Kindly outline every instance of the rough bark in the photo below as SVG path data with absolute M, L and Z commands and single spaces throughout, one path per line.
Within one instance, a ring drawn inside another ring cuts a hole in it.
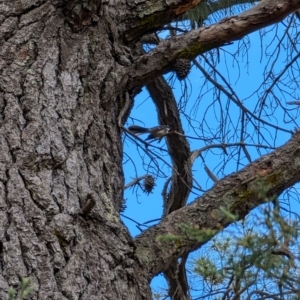
M 139 57 L 130 69 L 130 78 L 131 76 L 130 86 L 137 86 L 146 82 L 151 81 L 155 77 L 163 72 L 167 72 L 171 70 L 175 60 L 178 58 L 186 58 L 193 59 L 200 53 L 206 52 L 214 48 L 223 46 L 230 42 L 237 40 L 250 33 L 261 28 L 265 27 L 280 21 L 292 12 L 298 9 L 300 5 L 299 1 L 295 0 L 290 1 L 278 0 L 263 0 L 257 5 L 245 12 L 238 15 L 226 18 L 215 24 L 208 26 L 202 27 L 198 30 L 194 30 L 182 35 L 174 37 L 162 42 L 152 51 Z
M 161 221 L 161 223 L 144 232 L 134 240 L 137 247 L 136 253 L 140 259 L 149 270 L 149 275 L 152 276 L 162 271 L 167 269 L 174 259 L 187 253 L 197 248 L 205 243 L 220 230 L 228 226 L 233 221 L 228 219 L 225 214 L 221 212 L 220 208 L 223 207 L 228 211 L 237 216 L 237 220 L 244 218 L 250 211 L 267 200 L 279 195 L 286 189 L 292 186 L 300 180 L 300 173 L 299 169 L 300 159 L 300 134 L 299 132 L 294 135 L 290 141 L 270 154 L 264 156 L 254 162 L 240 171 L 226 177 L 220 181 L 209 191 L 202 196 L 198 198 L 192 203 L 170 214 Z M 200 242 L 190 238 L 182 228 L 182 224 L 187 225 L 194 229 L 205 230 L 215 230 L 214 234 L 209 234 L 207 238 Z M 173 242 L 165 243 L 159 238 L 170 235 L 177 237 Z
M 192 163 L 190 159 L 190 149 L 189 144 L 185 136 L 184 136 L 179 112 L 176 101 L 171 88 L 163 77 L 162 75 L 155 80 L 147 85 L 148 91 L 156 106 L 160 124 L 169 124 L 173 130 L 180 133 L 182 135 L 170 134 L 167 139 L 168 152 L 172 159 L 172 165 L 173 169 L 170 186 L 164 198 L 163 208 L 164 206 L 163 217 L 185 206 L 190 192 L 192 188 L 192 175 L 191 171 Z M 170 295 L 173 300 L 189 299 L 189 292 L 186 274 L 185 263 L 189 254 L 187 254 L 181 258 L 179 263 L 175 257 L 174 261 L 164 273 L 170 287 L 169 292 Z
M 116 32 L 111 33 L 116 27 L 109 19 L 99 18 L 93 26 L 83 18 L 72 24 L 69 10 L 51 1 L 35 2 L 15 1 L 1 6 L 2 21 L 1 30 L 2 36 L 0 54 L 1 71 L 0 86 L 1 112 L 0 145 L 2 156 L 0 167 L 1 213 L 1 270 L 0 299 L 6 299 L 8 286 L 17 287 L 21 277 L 29 276 L 36 289 L 30 299 L 150 299 L 150 291 L 143 267 L 134 258 L 134 248 L 130 237 L 119 217 L 119 208 L 123 195 L 123 184 L 121 130 L 117 125 L 117 119 L 120 109 L 119 91 L 124 90 L 120 74 L 125 73 L 120 47 L 117 43 L 111 44 L 110 34 L 117 38 Z M 81 214 L 81 208 L 91 196 L 97 204 L 85 220 Z M 99 6 L 99 14 L 106 15 Z
M 30 299 L 151 299 L 148 281 L 153 275 L 166 269 L 173 259 L 200 245 L 194 242 L 178 249 L 159 244 L 155 240 L 155 230 L 161 234 L 168 233 L 170 226 L 174 226 L 190 211 L 192 217 L 206 209 L 217 212 L 218 203 L 203 205 L 201 201 L 170 215 L 159 227 L 153 228 L 136 240 L 137 252 L 135 244 L 118 216 L 123 197 L 123 185 L 121 129 L 118 125 L 118 118 L 126 102 L 125 92 L 132 94 L 134 88 L 139 87 L 168 68 L 175 57 L 182 56 L 191 57 L 227 41 L 229 29 L 236 30 L 235 22 L 226 20 L 218 25 L 202 30 L 213 32 L 207 35 L 198 31 L 172 41 L 170 51 L 166 50 L 167 43 L 158 46 L 156 50 L 139 58 L 134 52 L 135 44 L 130 42 L 147 32 L 151 32 L 197 4 L 199 1 L 179 1 L 167 2 L 157 1 L 150 7 L 144 1 L 116 3 L 101 1 L 16 0 L 3 2 L 0 7 L 0 144 L 1 153 L 0 170 L 1 240 L 0 299 L 6 299 L 8 286 L 18 287 L 21 277 L 29 276 L 36 289 Z M 240 33 L 237 37 L 276 21 L 299 7 L 298 1 L 273 1 L 265 0 L 266 8 L 258 10 L 263 20 Z M 215 229 L 217 218 L 225 227 L 226 223 L 219 215 L 200 221 Z M 82 208 L 90 198 L 96 203 L 90 214 L 82 214 Z M 224 27 L 227 34 L 226 38 L 217 45 L 215 35 Z M 251 208 L 242 203 L 234 202 L 245 215 Z M 243 24 L 247 25 L 249 20 L 253 21 L 251 15 L 244 15 Z M 148 57 L 156 57 L 151 64 L 142 62 Z M 287 186 L 285 177 L 277 176 L 283 186 Z M 148 250 L 151 241 L 154 245 L 155 253 Z M 170 248 L 170 256 L 164 253 L 165 246 Z M 215 195 L 221 195 L 217 184 Z M 188 42 L 188 53 L 184 42 Z M 149 243 L 144 242 L 148 235 Z
M 167 199 L 165 199 L 164 208 L 164 215 L 166 215 L 184 206 L 185 206 L 187 199 L 192 187 L 192 176 L 191 172 L 190 149 L 189 144 L 183 133 L 180 116 L 176 102 L 171 89 L 163 77 L 160 77 L 146 86 L 157 108 L 160 124 L 169 124 L 172 129 L 182 134 L 183 135 L 170 134 L 167 138 L 168 151 L 172 159 L 172 163 L 173 171 L 171 183 Z

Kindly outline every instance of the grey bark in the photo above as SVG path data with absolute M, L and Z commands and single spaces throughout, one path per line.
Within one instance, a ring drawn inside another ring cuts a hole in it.
M 158 19 L 161 25 L 196 5 L 198 1 L 155 2 L 152 7 L 144 7 L 144 1 L 116 3 L 105 1 L 46 1 L 17 0 L 1 2 L 0 9 L 0 146 L 1 151 L 0 170 L 0 238 L 0 299 L 6 299 L 8 286 L 19 287 L 20 277 L 29 277 L 36 288 L 30 299 L 152 299 L 148 282 L 154 274 L 164 270 L 172 262 L 159 251 L 158 260 L 151 252 L 148 258 L 140 253 L 146 239 L 142 236 L 135 243 L 120 219 L 119 211 L 123 198 L 123 185 L 121 129 L 118 125 L 118 117 L 124 105 L 126 90 L 130 93 L 171 66 L 173 58 L 177 58 L 183 40 L 192 44 L 194 36 L 188 35 L 178 40 L 167 54 L 165 43 L 159 48 L 172 58 L 164 64 L 159 52 L 153 52 L 156 69 L 148 64 L 141 68 L 142 58 L 135 57 L 133 40 L 156 29 Z M 274 1 L 274 7 L 282 4 L 280 13 L 264 14 L 266 20 L 274 21 L 273 15 L 283 17 L 299 6 L 298 1 Z M 85 218 L 81 210 L 90 196 L 97 204 Z M 200 245 L 194 243 L 187 248 L 171 253 L 172 259 Z M 200 41 L 209 45 L 204 50 L 217 45 L 211 35 Z M 186 57 L 193 57 L 204 49 L 196 46 L 197 52 L 186 53 Z M 148 233 L 151 242 L 155 236 L 152 229 Z M 260 22 L 255 28 L 264 27 L 268 22 Z M 245 214 L 253 207 L 242 207 Z M 227 28 L 234 27 L 234 23 L 226 22 Z M 168 263 L 162 267 L 161 261 Z M 219 27 L 213 27 L 216 33 Z M 166 222 L 173 222 L 169 217 Z M 196 207 L 194 213 L 200 210 Z
M 184 134 L 176 101 L 171 88 L 162 75 L 155 80 L 147 85 L 148 91 L 156 106 L 160 124 L 169 124 L 173 130 L 180 133 L 180 135 L 171 134 L 167 136 L 167 142 L 168 152 L 172 159 L 172 165 L 173 169 L 170 186 L 164 198 L 163 208 L 164 206 L 163 216 L 166 216 L 186 205 L 187 199 L 192 188 L 192 174 L 191 172 L 192 162 L 190 158 L 190 149 L 189 144 Z M 170 297 L 174 300 L 189 300 L 189 290 L 186 274 L 185 263 L 188 256 L 188 252 L 177 263 L 177 256 L 164 273 L 168 283 Z
M 117 89 L 124 90 L 119 74 L 124 72 L 124 66 L 117 62 L 116 52 L 121 51 L 117 43 L 112 46 L 109 37 L 109 28 L 113 29 L 106 20 L 99 18 L 93 27 L 88 18 L 83 18 L 72 24 L 68 9 L 52 1 L 35 2 L 16 1 L 2 5 L 0 13 L 4 16 L 1 28 L 2 37 L 0 55 L 1 70 L 0 85 L 1 112 L 0 145 L 2 156 L 0 167 L 1 181 L 1 270 L 0 299 L 6 299 L 8 286 L 18 287 L 21 277 L 30 277 L 36 289 L 30 299 L 150 299 L 150 291 L 143 267 L 135 258 L 132 240 L 119 217 L 119 208 L 123 195 L 123 184 L 121 131 L 117 124 L 117 117 L 120 110 L 120 99 Z M 85 220 L 81 214 L 81 208 L 91 194 L 97 205 Z M 106 15 L 102 8 L 100 13 Z
M 288 142 L 271 153 L 262 157 L 240 171 L 232 174 L 217 182 L 212 189 L 188 205 L 170 214 L 161 221 L 161 223 L 144 232 L 135 239 L 135 243 L 137 247 L 137 254 L 140 259 L 148 269 L 150 274 L 154 275 L 164 270 L 178 257 L 186 254 L 204 244 L 221 230 L 227 227 L 232 221 L 219 209 L 222 207 L 237 217 L 237 220 L 244 218 L 252 209 L 281 194 L 282 192 L 300 181 L 300 174 L 299 170 L 300 158 L 300 132 L 296 132 Z M 206 230 L 210 233 L 207 238 L 200 242 L 190 237 L 182 227 L 181 224 L 188 225 L 193 229 Z M 164 243 L 159 237 L 169 236 L 170 234 L 179 238 L 169 243 Z

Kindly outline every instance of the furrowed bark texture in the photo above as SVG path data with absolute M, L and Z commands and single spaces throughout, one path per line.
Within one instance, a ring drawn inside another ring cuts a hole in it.
M 166 233 L 180 221 L 180 211 L 172 213 L 160 226 L 151 229 L 137 240 L 138 252 L 133 240 L 119 218 L 120 205 L 123 201 L 122 142 L 118 119 L 126 98 L 123 93 L 134 94 L 133 89 L 147 83 L 172 65 L 173 60 L 180 56 L 191 57 L 216 45 L 216 38 L 209 34 L 204 41 L 208 46 L 198 48 L 199 32 L 179 38 L 168 51 L 163 43 L 140 59 L 133 41 L 147 32 L 151 32 L 196 5 L 200 1 L 164 1 L 148 2 L 78 1 L 15 0 L 2 2 L 0 6 L 0 167 L 0 259 L 0 299 L 6 299 L 9 285 L 18 289 L 21 277 L 30 277 L 35 289 L 29 299 L 152 299 L 148 282 L 154 274 L 167 269 L 174 259 L 200 245 L 193 242 L 187 247 L 176 249 L 172 248 L 169 254 L 156 240 L 155 232 Z M 180 186 L 181 197 L 171 211 L 184 206 L 191 181 L 188 166 L 181 176 L 185 178 L 185 186 Z M 217 204 L 210 206 L 199 201 L 185 209 L 193 211 L 192 216 L 201 215 L 204 209 L 217 211 Z M 294 1 L 273 1 L 283 4 L 281 14 L 269 14 L 270 22 L 274 22 L 274 15 L 283 17 L 300 3 Z M 181 169 L 188 161 L 188 145 L 182 144 L 182 152 L 175 162 Z M 211 220 L 206 219 L 206 224 L 214 229 L 216 217 L 211 214 Z M 170 116 L 173 107 L 169 104 L 166 116 L 161 113 L 161 120 Z M 245 215 L 252 208 L 241 202 L 241 208 Z M 178 140 L 174 137 L 170 140 L 172 152 Z M 186 46 L 196 42 L 197 47 L 187 51 Z M 226 24 L 227 32 L 231 23 L 219 24 L 219 29 Z M 88 201 L 96 206 L 86 209 Z M 178 119 L 175 128 L 181 130 Z M 218 27 L 213 27 L 213 32 L 218 33 Z M 152 242 L 155 251 L 149 251 Z M 147 56 L 155 59 L 149 63 Z M 262 22 L 254 28 L 263 27 Z
M 292 186 L 300 180 L 300 134 L 299 132 L 294 135 L 290 141 L 270 154 L 264 156 L 257 160 L 247 167 L 238 172 L 228 176 L 221 180 L 209 191 L 202 196 L 198 198 L 192 203 L 170 214 L 159 224 L 151 228 L 143 233 L 134 240 L 137 247 L 137 254 L 140 259 L 149 270 L 149 275 L 152 276 L 160 272 L 162 268 L 166 269 L 175 258 L 185 254 L 207 242 L 214 235 L 211 235 L 201 243 L 189 237 L 189 236 L 180 225 L 189 225 L 192 229 L 207 230 L 216 230 L 216 233 L 220 230 L 228 226 L 231 222 L 219 208 L 223 207 L 238 217 L 238 220 L 242 219 L 253 209 L 267 200 L 279 195 L 286 189 Z M 177 236 L 179 239 L 172 242 L 163 242 L 159 237 L 165 237 L 170 235 Z
M 0 60 L 0 97 L 1 117 L 0 138 L 1 160 L 0 166 L 1 246 L 0 299 L 7 299 L 8 286 L 18 287 L 21 277 L 29 277 L 36 290 L 29 299 L 150 299 L 150 291 L 143 268 L 134 258 L 134 249 L 129 234 L 119 219 L 119 208 L 123 195 L 122 147 L 117 119 L 120 109 L 119 93 L 124 87 L 120 81 L 124 72 L 122 51 L 116 43 L 112 45 L 111 35 L 117 39 L 116 28 L 109 18 L 97 19 L 97 23 L 79 30 L 85 24 L 90 25 L 93 21 L 87 9 L 85 15 L 73 16 L 68 7 L 61 8 L 50 2 L 12 1 L 1 6 L 2 13 Z M 88 218 L 84 219 L 80 210 L 91 196 L 96 203 Z

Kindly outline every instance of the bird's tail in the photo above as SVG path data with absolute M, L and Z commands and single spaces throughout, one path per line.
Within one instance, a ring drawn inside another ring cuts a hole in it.
M 149 131 L 149 129 L 147 128 L 135 125 L 131 125 L 133 126 L 129 126 L 128 129 L 130 131 L 135 134 L 139 134 L 148 133 Z

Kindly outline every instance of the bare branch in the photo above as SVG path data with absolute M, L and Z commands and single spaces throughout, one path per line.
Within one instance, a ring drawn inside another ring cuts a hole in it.
M 147 177 L 149 175 L 147 174 L 136 178 L 129 183 L 124 186 L 124 189 L 126 189 L 136 184 Z
M 220 148 L 226 151 L 226 148 L 230 147 L 243 146 L 249 146 L 267 149 L 276 149 L 275 147 L 267 146 L 268 145 L 253 144 L 237 142 L 237 143 L 216 144 L 207 145 L 198 150 L 194 150 L 191 155 L 191 162 L 193 163 L 197 157 L 199 157 L 201 154 L 203 152 L 210 149 L 216 148 Z
M 270 197 L 281 194 L 286 188 L 290 187 L 300 180 L 300 173 L 299 169 L 300 153 L 299 147 L 300 139 L 300 133 L 296 133 L 290 141 L 270 154 L 264 156 L 242 170 L 227 177 L 217 183 L 214 188 L 195 201 L 191 204 L 165 217 L 159 225 L 154 226 L 136 238 L 135 241 L 137 249 L 136 253 L 144 265 L 148 269 L 151 276 L 167 269 L 174 259 L 199 247 L 208 241 L 211 237 L 204 239 L 200 242 L 189 238 L 181 229 L 180 224 L 188 224 L 194 228 L 218 231 L 228 226 L 233 221 L 228 219 L 220 211 L 220 207 L 224 207 L 233 214 L 237 215 L 239 220 L 246 216 L 252 209 L 265 202 L 265 196 Z M 179 237 L 177 242 L 163 242 L 159 241 L 158 237 L 164 237 L 170 235 Z M 262 185 L 267 192 L 262 196 L 261 190 Z
M 300 106 L 300 101 L 299 100 L 297 101 L 290 101 L 286 103 L 289 105 L 295 105 Z
M 218 179 L 213 173 L 207 166 L 205 163 L 204 168 L 204 169 L 211 180 L 215 183 L 219 181 Z
M 159 77 L 151 83 L 146 86 L 156 106 L 159 113 L 159 118 L 160 124 L 168 124 L 175 130 L 176 134 L 170 134 L 167 139 L 168 151 L 171 157 L 172 157 L 173 171 L 169 195 L 165 204 L 164 202 L 164 215 L 166 215 L 177 209 L 181 208 L 186 204 L 187 198 L 192 187 L 192 179 L 190 159 L 190 150 L 189 145 L 184 135 L 179 135 L 178 133 L 183 132 L 179 112 L 176 101 L 171 88 L 163 77 Z

